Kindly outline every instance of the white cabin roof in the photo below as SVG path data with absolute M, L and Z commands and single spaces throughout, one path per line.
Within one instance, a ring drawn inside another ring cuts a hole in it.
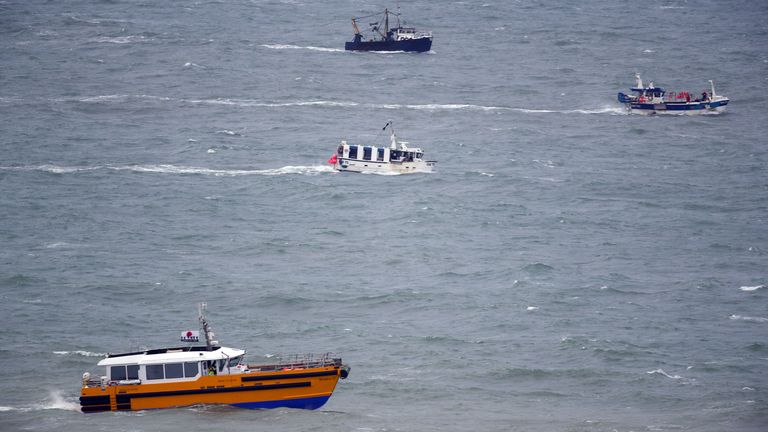
M 98 366 L 106 366 L 136 364 L 140 365 L 204 361 L 212 361 L 226 359 L 239 356 L 245 354 L 244 350 L 225 347 L 221 347 L 211 351 L 188 351 L 181 349 L 170 349 L 161 353 L 155 353 L 143 352 L 127 355 L 121 355 L 114 357 L 109 357 L 102 360 L 98 363 Z

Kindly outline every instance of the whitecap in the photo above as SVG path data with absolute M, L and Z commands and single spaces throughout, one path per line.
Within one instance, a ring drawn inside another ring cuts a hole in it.
M 526 310 L 530 311 L 534 311 L 539 309 L 539 307 L 533 306 L 528 306 Z
M 74 411 L 81 412 L 80 404 L 73 401 L 66 400 L 59 391 L 51 391 L 47 400 L 43 403 L 34 407 L 34 408 L 47 410 L 52 409 Z
M 40 171 L 58 174 L 76 173 L 77 172 L 95 170 L 101 168 L 100 166 L 86 167 L 70 167 L 45 164 L 44 165 L 22 166 L 12 167 L 14 166 L 0 166 L 0 170 L 17 171 Z
M 758 285 L 756 286 L 741 286 L 739 289 L 742 291 L 748 291 L 746 292 L 754 291 L 767 287 L 764 285 Z
M 137 42 L 141 43 L 149 40 L 142 36 L 136 36 L 132 35 L 130 36 L 108 37 L 99 37 L 93 40 L 96 42 L 101 43 L 126 44 Z
M 761 323 L 768 322 L 768 318 L 760 317 L 741 316 L 741 315 L 734 314 L 729 317 L 729 319 L 734 320 L 738 320 L 752 322 L 757 322 Z
M 99 353 L 81 350 L 77 350 L 75 351 L 53 351 L 54 354 L 67 356 L 71 355 L 75 355 L 87 357 L 106 357 L 107 353 Z
M 684 378 L 678 375 L 670 375 L 667 373 L 662 369 L 658 369 L 654 370 L 645 372 L 648 374 L 659 374 L 671 379 L 679 379 Z
M 345 52 L 346 50 L 336 48 L 332 48 L 309 46 L 301 46 L 285 44 L 262 44 L 261 46 L 266 48 L 273 49 L 282 50 L 286 49 L 301 50 L 299 49 L 308 50 L 318 51 L 325 52 Z
M 162 164 L 158 165 L 145 165 L 113 166 L 108 168 L 120 171 L 130 171 L 144 173 L 179 174 L 196 174 L 203 175 L 226 176 L 265 175 L 267 176 L 292 174 L 313 175 L 330 172 L 334 172 L 332 167 L 323 165 L 309 166 L 286 166 L 281 168 L 256 170 L 240 170 L 214 169 L 199 167 L 192 167 L 178 166 L 167 164 Z

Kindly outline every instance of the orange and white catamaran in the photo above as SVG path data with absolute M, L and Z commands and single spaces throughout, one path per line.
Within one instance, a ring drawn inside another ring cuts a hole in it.
M 325 404 L 332 394 L 339 379 L 347 377 L 350 369 L 341 359 L 329 353 L 320 355 L 298 355 L 269 364 L 247 364 L 244 360 L 245 350 L 219 346 L 205 316 L 206 304 L 202 302 L 199 307 L 199 319 L 206 344 L 174 348 L 165 348 L 118 354 L 109 354 L 97 364 L 106 368 L 106 374 L 94 380 L 88 372 L 83 374 L 80 402 L 82 412 L 120 411 L 169 408 L 203 404 L 223 404 L 253 409 L 285 407 L 315 409 Z M 199 342 L 199 331 L 182 332 L 182 342 Z

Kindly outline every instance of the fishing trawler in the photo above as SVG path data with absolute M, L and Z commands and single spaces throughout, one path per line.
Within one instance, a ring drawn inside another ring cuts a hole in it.
M 693 99 L 690 93 L 686 91 L 676 92 L 668 92 L 663 88 L 655 87 L 652 81 L 648 86 L 644 86 L 640 74 L 636 74 L 636 86 L 629 89 L 635 94 L 628 95 L 621 92 L 618 93 L 618 101 L 626 106 L 630 113 L 649 114 L 681 114 L 690 115 L 720 113 L 724 111 L 730 99 L 716 93 L 714 82 L 710 79 L 711 93 L 703 92 L 699 98 Z
M 396 174 L 402 174 L 420 172 L 431 172 L 437 161 L 423 160 L 423 151 L 419 148 L 408 147 L 408 141 L 398 141 L 391 121 L 386 124 L 382 130 L 390 129 L 390 145 L 385 147 L 350 145 L 343 139 L 335 152 L 328 161 L 336 171 Z
M 368 51 L 392 51 L 425 52 L 431 50 L 432 40 L 432 32 L 417 32 L 415 28 L 402 26 L 400 20 L 400 13 L 398 7 L 398 13 L 393 13 L 386 9 L 383 14 L 383 18 L 376 22 L 369 23 L 370 36 L 365 38 L 357 23 L 358 20 L 379 16 L 378 14 L 352 18 L 352 25 L 355 34 L 353 40 L 345 43 L 345 50 Z M 389 28 L 389 15 L 396 17 L 397 26 Z
M 330 354 L 293 356 L 268 364 L 247 364 L 244 359 L 245 350 L 219 346 L 205 316 L 206 303 L 199 305 L 199 319 L 206 345 L 191 345 L 182 347 L 156 349 L 118 354 L 110 354 L 97 365 L 106 368 L 106 374 L 92 380 L 90 373 L 83 374 L 80 402 L 82 412 L 127 411 L 180 407 L 203 404 L 221 404 L 253 409 L 287 407 L 291 408 L 316 409 L 325 404 L 332 394 L 339 379 L 347 378 L 350 368 L 341 359 Z M 199 342 L 199 331 L 186 331 L 181 334 L 181 342 Z

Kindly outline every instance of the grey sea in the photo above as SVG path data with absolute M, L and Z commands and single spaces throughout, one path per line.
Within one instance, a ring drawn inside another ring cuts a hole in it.
M 0 431 L 46 431 L 768 431 L 768 3 L 761 1 L 557 1 L 553 0 L 405 1 L 399 3 L 406 22 L 435 35 L 432 51 L 420 54 L 344 52 L 344 42 L 352 39 L 351 18 L 398 5 L 347 0 L 49 1 L 3 0 L 0 9 Z M 180 331 L 197 328 L 197 303 L 207 300 L 210 320 L 222 345 L 246 348 L 251 362 L 291 353 L 337 352 L 353 369 L 321 410 L 250 410 L 209 405 L 143 412 L 82 414 L 78 402 L 82 372 L 101 373 L 95 366 L 105 353 L 177 345 Z M 384 145 L 389 137 L 381 128 L 391 119 L 399 135 L 438 162 L 434 173 L 393 176 L 335 173 L 326 162 L 340 141 Z M 615 95 L 633 85 L 636 71 L 659 86 L 699 95 L 712 81 L 732 101 L 724 114 L 699 116 L 627 116 Z

